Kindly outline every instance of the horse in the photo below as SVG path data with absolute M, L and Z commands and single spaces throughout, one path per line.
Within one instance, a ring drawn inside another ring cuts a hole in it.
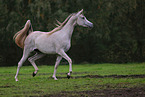
M 33 30 L 30 20 L 27 21 L 23 29 L 16 33 L 14 36 L 15 43 L 21 48 L 23 49 L 23 54 L 21 59 L 18 63 L 17 71 L 15 77 L 15 81 L 18 81 L 18 74 L 20 69 L 22 65 L 27 59 L 27 57 L 30 63 L 31 63 L 35 70 L 33 73 L 33 77 L 37 74 L 38 70 L 38 68 L 35 63 L 36 60 L 46 55 L 47 54 L 57 54 L 57 58 L 55 63 L 54 72 L 52 78 L 54 78 L 54 80 L 59 80 L 56 78 L 56 74 L 57 68 L 59 64 L 62 59 L 63 58 L 67 60 L 69 64 L 69 72 L 67 73 L 67 77 L 70 78 L 72 71 L 72 62 L 71 58 L 65 53 L 70 49 L 71 45 L 71 39 L 73 31 L 75 26 L 78 25 L 85 27 L 89 27 L 92 28 L 94 24 L 87 20 L 87 18 L 82 14 L 83 10 L 82 8 L 82 10 L 76 13 L 71 14 L 67 17 L 63 23 L 62 23 L 57 20 L 57 23 L 60 24 L 56 26 L 59 26 L 55 28 L 51 31 L 50 32 L 34 31 Z M 29 58 L 28 58 L 31 52 L 35 52 L 34 51 L 37 53 L 33 56 Z

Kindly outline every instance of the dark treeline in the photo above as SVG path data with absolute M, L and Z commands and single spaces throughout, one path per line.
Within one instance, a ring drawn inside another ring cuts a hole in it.
M 4 66 L 17 65 L 17 63 L 20 59 L 22 55 L 22 49 L 16 46 L 13 40 L 13 35 L 17 32 L 23 28 L 27 20 L 30 19 L 34 30 L 49 31 L 55 27 L 54 23 L 56 23 L 55 18 L 62 22 L 69 14 L 76 12 L 84 8 L 84 14 L 90 21 L 94 23 L 94 28 L 90 29 L 77 26 L 74 31 L 72 39 L 72 46 L 68 53 L 68 54 L 72 59 L 74 63 L 82 63 L 86 62 L 91 63 L 102 63 L 106 62 L 113 63 L 139 62 L 143 62 L 145 59 L 145 0 L 0 0 L 0 66 Z M 40 64 L 54 64 L 55 60 L 55 56 L 48 56 L 39 60 Z

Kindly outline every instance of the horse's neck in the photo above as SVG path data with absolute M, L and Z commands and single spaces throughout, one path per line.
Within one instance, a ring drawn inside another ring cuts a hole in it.
M 75 22 L 76 24 L 75 20 L 70 19 L 65 25 L 62 29 L 62 33 L 66 35 L 66 38 L 67 36 L 70 40 L 75 26 Z

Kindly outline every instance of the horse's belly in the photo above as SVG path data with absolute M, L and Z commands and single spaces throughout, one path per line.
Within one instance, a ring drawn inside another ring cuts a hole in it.
M 45 45 L 40 45 L 40 44 L 36 46 L 37 49 L 43 53 L 50 54 L 55 54 L 56 52 L 55 48 L 51 46 Z
M 43 53 L 48 54 L 55 54 L 56 52 L 56 50 L 52 47 L 46 47 L 42 45 L 41 47 L 37 47 L 38 50 Z
M 35 40 L 35 45 L 37 49 L 43 53 L 50 54 L 55 54 L 56 52 L 56 50 L 52 42 L 53 41 L 48 40 L 45 38 L 40 38 L 39 40 L 39 38 Z

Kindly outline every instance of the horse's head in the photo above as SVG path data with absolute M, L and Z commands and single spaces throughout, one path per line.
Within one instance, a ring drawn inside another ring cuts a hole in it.
M 93 22 L 92 24 L 89 20 L 88 22 L 87 18 L 82 14 L 83 10 L 83 9 L 77 13 L 76 16 L 77 18 L 76 23 L 81 26 L 85 27 L 89 27 L 92 28 L 93 26 Z

